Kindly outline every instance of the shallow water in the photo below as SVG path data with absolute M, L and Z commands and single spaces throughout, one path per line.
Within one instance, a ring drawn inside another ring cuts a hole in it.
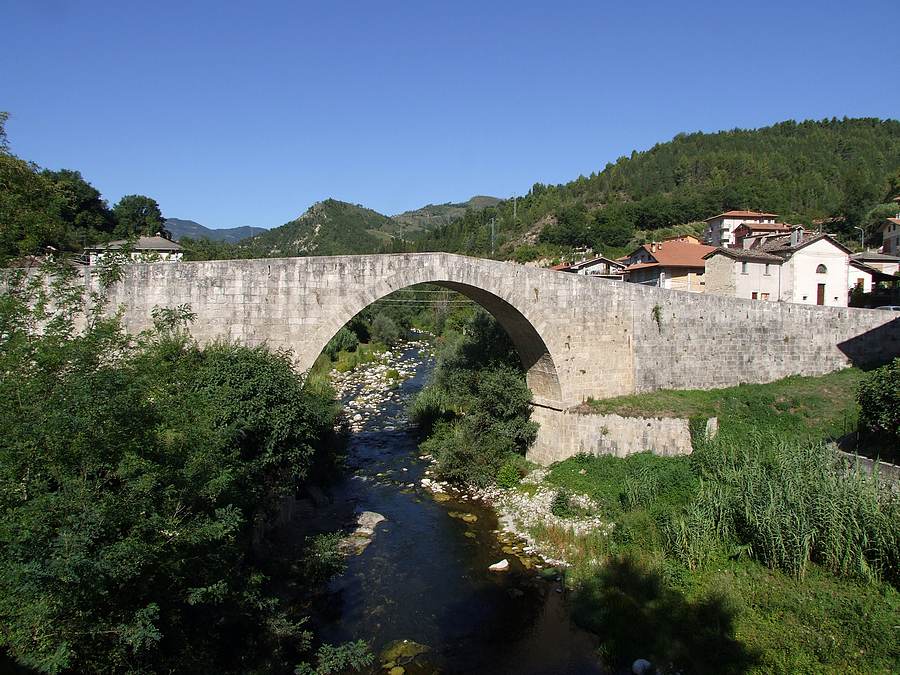
M 424 385 L 431 370 L 430 360 L 417 364 L 416 373 L 349 438 L 346 476 L 328 490 L 327 503 L 316 509 L 315 518 L 320 529 L 353 523 L 354 514 L 366 510 L 382 514 L 387 520 L 378 525 L 373 542 L 360 555 L 349 557 L 346 573 L 333 580 L 315 631 L 325 642 L 335 643 L 364 638 L 377 653 L 395 640 L 409 640 L 428 646 L 430 651 L 403 665 L 406 673 L 515 673 L 519 674 L 598 673 L 595 639 L 570 621 L 564 590 L 558 581 L 546 581 L 502 550 L 495 533 L 497 522 L 493 510 L 467 500 L 438 502 L 418 484 L 428 464 L 418 458 L 416 439 L 402 417 L 407 398 Z M 505 558 L 511 562 L 506 573 L 488 572 L 489 565 Z M 475 514 L 477 521 L 470 523 L 450 516 L 450 512 Z M 380 658 L 372 672 L 384 672 Z M 413 350 L 404 355 L 405 360 L 419 355 Z

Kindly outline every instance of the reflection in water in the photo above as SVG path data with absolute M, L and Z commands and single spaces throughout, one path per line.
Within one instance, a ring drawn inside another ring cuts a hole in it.
M 416 438 L 405 429 L 380 430 L 402 417 L 407 398 L 422 386 L 430 373 L 431 362 L 417 364 L 416 374 L 399 388 L 349 441 L 347 477 L 331 487 L 328 502 L 316 509 L 313 527 L 324 531 L 352 523 L 359 511 L 375 511 L 387 519 L 377 526 L 374 540 L 361 555 L 349 558 L 346 573 L 334 579 L 318 620 L 317 633 L 325 642 L 335 643 L 365 638 L 377 653 L 395 641 L 408 640 L 430 648 L 412 661 L 400 659 L 406 673 L 599 673 L 593 637 L 573 625 L 559 583 L 540 579 L 533 571 L 525 570 L 514 556 L 505 555 L 495 537 L 496 518 L 492 510 L 468 501 L 435 502 L 419 484 L 427 465 L 417 455 Z M 512 563 L 507 573 L 490 573 L 487 566 L 505 557 Z M 464 519 L 450 516 L 449 512 L 464 512 L 478 517 Z M 382 671 L 384 660 L 379 658 L 375 672 Z M 418 353 L 410 350 L 403 358 L 416 357 Z M 357 392 L 345 393 L 345 403 Z

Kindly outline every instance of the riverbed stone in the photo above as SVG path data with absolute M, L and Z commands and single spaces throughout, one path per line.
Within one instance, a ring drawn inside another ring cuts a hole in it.
M 500 561 L 489 566 L 489 571 L 496 572 L 503 572 L 508 570 L 510 565 L 508 559 L 504 559 Z

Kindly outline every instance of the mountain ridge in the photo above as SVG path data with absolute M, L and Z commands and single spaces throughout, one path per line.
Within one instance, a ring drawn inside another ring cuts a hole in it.
M 206 239 L 210 241 L 217 241 L 231 243 L 236 243 L 242 240 L 264 232 L 267 228 L 252 226 L 244 226 L 216 229 L 207 227 L 193 220 L 174 218 L 167 218 L 164 224 L 165 228 L 171 233 L 174 240 L 178 241 L 186 236 L 192 239 Z

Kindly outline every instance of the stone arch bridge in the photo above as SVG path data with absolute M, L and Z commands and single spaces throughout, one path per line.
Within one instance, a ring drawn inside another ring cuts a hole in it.
M 881 362 L 900 353 L 900 321 L 890 312 L 755 301 L 659 289 L 501 262 L 440 253 L 214 261 L 171 264 L 142 264 L 126 266 L 123 279 L 109 290 L 110 308 L 124 307 L 124 324 L 130 332 L 149 327 L 152 308 L 189 304 L 196 315 L 191 331 L 200 342 L 221 338 L 293 349 L 299 369 L 309 369 L 332 336 L 355 314 L 391 292 L 427 281 L 461 293 L 489 311 L 509 333 L 523 362 L 534 398 L 535 416 L 544 428 L 532 453 L 537 460 L 560 456 L 560 449 L 552 447 L 562 411 L 586 400 L 665 388 L 711 388 L 769 381 L 793 374 L 822 374 L 852 364 Z M 84 283 L 95 285 L 89 269 Z

